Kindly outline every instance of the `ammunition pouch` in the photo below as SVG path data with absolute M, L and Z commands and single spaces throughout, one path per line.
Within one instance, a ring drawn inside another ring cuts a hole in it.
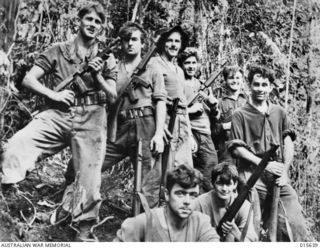
M 79 106 L 83 105 L 87 106 L 92 105 L 100 105 L 105 104 L 107 103 L 107 99 L 106 94 L 102 91 L 97 91 L 95 92 L 91 92 L 86 95 L 79 97 L 75 97 L 74 103 L 73 106 Z
M 149 106 L 145 106 L 147 107 L 143 107 L 131 109 L 125 110 L 120 112 L 118 116 L 118 121 L 121 122 L 131 119 L 140 118 L 150 116 L 154 116 L 154 111 L 153 107 Z

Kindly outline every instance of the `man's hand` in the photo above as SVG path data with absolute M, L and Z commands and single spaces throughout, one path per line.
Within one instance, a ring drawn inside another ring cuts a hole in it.
M 234 222 L 226 221 L 228 222 L 223 223 L 221 227 L 222 229 L 223 234 L 225 235 L 229 234 L 233 227 Z
M 284 168 L 284 164 L 279 162 L 274 161 L 270 161 L 272 162 L 269 162 L 266 168 L 267 171 L 277 176 L 282 176 Z
M 49 98 L 54 101 L 59 102 L 61 102 L 67 105 L 67 106 L 71 106 L 74 102 L 74 92 L 66 89 L 60 92 L 56 92 L 52 91 Z
M 276 179 L 276 184 L 279 186 L 283 186 L 288 183 L 290 182 L 288 181 L 290 181 L 288 176 L 286 172 L 284 172 L 280 177 Z
M 7 76 L 9 73 L 9 68 L 8 70 L 10 63 L 10 62 L 6 54 L 7 53 L 4 53 L 1 49 L 0 51 L 0 76 Z
M 98 57 L 95 57 L 95 58 L 91 60 L 88 64 L 88 65 L 91 69 L 92 67 L 93 73 L 97 73 L 102 71 L 104 64 L 104 60 L 103 62 L 102 58 Z
M 206 101 L 207 101 L 207 105 L 212 109 L 214 110 L 217 109 L 218 103 L 217 97 L 216 99 L 213 95 L 209 95 Z
M 166 143 L 170 143 L 169 142 L 172 138 L 173 137 L 171 133 L 170 132 L 166 126 L 164 129 L 164 131 L 163 138 L 165 143 L 168 144 Z
M 222 224 L 222 231 L 224 235 L 228 235 L 229 233 L 232 234 L 235 240 L 236 241 L 240 241 L 241 237 L 241 232 L 235 223 L 234 220 L 231 222 L 228 221 Z
M 231 128 L 231 122 L 226 122 L 228 123 L 222 123 L 223 130 L 230 130 Z
M 201 103 L 195 103 L 195 104 L 188 108 L 188 113 L 191 114 L 199 113 L 203 113 L 204 109 L 203 104 Z
M 196 153 L 198 149 L 198 145 L 194 137 L 192 136 L 191 135 L 190 141 L 191 145 L 191 149 L 192 153 Z
M 153 135 L 155 136 L 151 139 L 150 144 L 150 148 L 151 150 L 153 155 L 156 156 L 163 152 L 164 150 L 164 141 L 162 136 L 158 135 Z

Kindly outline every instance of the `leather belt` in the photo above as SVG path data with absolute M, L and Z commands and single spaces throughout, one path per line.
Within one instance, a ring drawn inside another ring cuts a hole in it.
M 183 107 L 179 107 L 179 105 L 176 111 L 176 114 L 181 115 L 186 115 L 187 113 L 187 109 Z M 171 106 L 167 106 L 168 109 L 167 110 L 168 113 L 172 112 L 171 108 L 172 110 Z
M 147 107 L 142 107 L 138 108 L 130 109 L 122 111 L 119 114 L 119 118 L 124 121 L 124 120 L 133 119 L 139 117 L 153 116 L 154 115 L 154 111 L 153 107 L 149 106 L 145 106 Z
M 98 91 L 100 92 L 96 92 L 90 93 L 87 95 L 79 97 L 75 97 L 73 106 L 77 106 L 86 105 L 84 106 L 93 105 L 98 105 L 105 104 L 107 101 L 106 95 L 104 92 Z

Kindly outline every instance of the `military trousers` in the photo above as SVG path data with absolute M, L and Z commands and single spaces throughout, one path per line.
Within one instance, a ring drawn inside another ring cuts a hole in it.
M 96 105 L 84 106 L 70 107 L 67 111 L 63 111 L 55 109 L 49 109 L 40 113 L 24 128 L 18 132 L 10 139 L 5 147 L 1 163 L 3 174 L 2 184 L 6 184 L 17 183 L 25 178 L 27 171 L 32 171 L 35 167 L 35 162 L 46 157 L 57 153 L 69 145 L 72 151 L 74 172 L 76 172 L 76 180 L 70 185 L 66 189 L 63 197 L 62 208 L 71 214 L 74 222 L 85 220 L 97 219 L 101 200 L 100 192 L 101 178 L 101 169 L 105 154 L 105 142 L 107 133 L 106 110 L 104 106 Z

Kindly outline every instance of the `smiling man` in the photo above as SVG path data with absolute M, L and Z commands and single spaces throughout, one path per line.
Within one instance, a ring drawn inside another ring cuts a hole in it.
M 212 189 L 210 181 L 210 174 L 212 169 L 218 162 L 217 155 L 211 136 L 210 121 L 209 116 L 218 116 L 217 107 L 217 99 L 213 97 L 211 89 L 208 89 L 207 93 L 209 97 L 201 103 L 196 103 L 189 107 L 187 109 L 189 115 L 193 137 L 197 144 L 197 151 L 193 152 L 193 159 L 194 167 L 202 173 L 204 177 L 204 181 L 202 187 L 201 192 L 206 192 Z M 178 55 L 178 62 L 181 68 L 183 69 L 185 78 L 185 91 L 188 104 L 201 88 L 202 84 L 195 76 L 198 70 L 199 64 L 199 57 L 196 49 L 190 47 Z
M 201 173 L 196 170 L 180 165 L 175 169 L 168 172 L 166 179 L 166 186 L 165 195 L 166 207 L 152 209 L 150 213 L 144 213 L 132 218 L 126 219 L 117 233 L 117 236 L 114 241 L 119 242 L 206 242 L 219 242 L 219 237 L 214 228 L 210 226 L 210 221 L 208 216 L 193 210 L 193 204 L 199 193 L 199 185 Z
M 190 121 L 187 112 L 187 104 L 184 86 L 185 86 L 184 73 L 177 63 L 177 55 L 184 50 L 188 43 L 188 36 L 180 26 L 176 26 L 162 33 L 157 43 L 157 49 L 158 55 L 154 57 L 150 60 L 150 64 L 158 70 L 163 76 L 168 97 L 171 101 L 178 97 L 180 99 L 176 113 L 177 115 L 175 122 L 174 129 L 171 135 L 165 127 L 167 141 L 171 136 L 171 148 L 169 158 L 168 169 L 181 165 L 185 165 L 193 168 L 192 152 L 192 148 L 195 148 L 195 143 L 192 143 Z M 172 110 L 172 103 L 167 103 L 168 113 Z M 167 115 L 166 124 L 169 124 L 169 115 Z
M 101 200 L 100 192 L 101 178 L 101 169 L 105 154 L 106 145 L 107 125 L 106 104 L 114 101 L 116 97 L 115 81 L 117 77 L 117 73 L 115 61 L 111 55 L 106 62 L 97 56 L 98 48 L 96 38 L 101 31 L 105 20 L 104 10 L 100 4 L 92 4 L 82 7 L 78 13 L 79 21 L 79 32 L 74 40 L 55 45 L 44 52 L 36 59 L 35 64 L 24 78 L 23 85 L 46 99 L 46 107 L 28 125 L 13 136 L 5 147 L 5 151 L 2 157 L 1 166 L 3 173 L 2 184 L 12 184 L 21 181 L 26 177 L 26 172 L 34 169 L 36 161 L 57 153 L 69 145 L 72 151 L 74 172 L 77 172 L 77 180 L 66 188 L 61 206 L 51 216 L 52 225 L 69 217 L 74 224 L 78 224 L 80 233 L 77 233 L 76 239 L 81 241 L 89 239 L 90 227 L 97 222 Z M 83 92 L 78 89 L 68 89 L 57 92 L 52 89 L 69 76 L 72 75 L 86 64 L 91 70 L 78 79 L 86 85 L 87 90 Z M 53 86 L 48 87 L 39 82 L 45 76 L 51 76 Z
M 209 192 L 199 196 L 195 202 L 195 209 L 210 216 L 212 226 L 216 228 L 226 212 L 236 198 L 237 197 L 238 173 L 236 167 L 228 162 L 224 162 L 217 165 L 213 168 L 211 176 L 213 190 Z M 225 236 L 222 240 L 228 242 L 239 242 L 243 231 L 246 226 L 248 228 L 244 237 L 244 241 L 257 241 L 258 237 L 254 230 L 252 214 L 250 211 L 250 202 L 245 201 L 232 222 L 227 222 L 221 225 Z
M 243 88 L 243 73 L 241 69 L 237 66 L 233 65 L 229 65 L 224 68 L 222 73 L 225 83 L 225 91 L 221 98 L 219 98 L 219 103 L 218 105 L 220 113 L 219 119 L 217 121 L 214 116 L 211 118 L 212 124 L 211 122 L 212 135 L 218 154 L 218 159 L 219 163 L 226 160 L 230 159 L 231 157 L 226 148 L 226 144 L 230 139 L 231 118 L 234 111 L 239 107 L 243 106 L 247 100 L 246 96 L 242 90 Z
M 242 107 L 235 111 L 232 118 L 231 136 L 232 140 L 229 146 L 229 149 L 235 157 L 239 159 L 237 166 L 244 181 L 248 180 L 252 171 L 260 162 L 265 152 L 269 150 L 272 144 L 280 145 L 280 148 L 268 164 L 265 170 L 255 185 L 255 188 L 259 195 L 261 209 L 263 213 L 263 227 L 267 229 L 268 225 L 269 214 L 272 202 L 272 189 L 276 183 L 280 188 L 280 196 L 277 241 L 286 241 L 290 240 L 299 241 L 304 241 L 306 234 L 306 224 L 302 214 L 302 209 L 298 201 L 298 196 L 290 184 L 289 173 L 289 168 L 292 163 L 294 156 L 294 146 L 295 132 L 289 128 L 289 123 L 287 115 L 285 111 L 282 107 L 273 104 L 268 100 L 274 78 L 273 72 L 269 69 L 262 66 L 254 66 L 250 69 L 248 77 L 251 91 L 251 96 L 248 102 Z M 291 232 L 293 238 L 290 238 Z M 290 227 L 286 226 L 289 223 Z

